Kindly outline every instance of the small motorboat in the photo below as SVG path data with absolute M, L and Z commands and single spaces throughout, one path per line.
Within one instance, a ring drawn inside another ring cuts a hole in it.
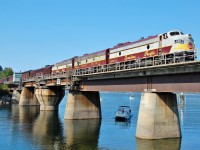
M 129 99 L 132 100 L 134 99 L 134 96 L 132 95 L 130 95 Z
M 131 117 L 131 108 L 128 106 L 119 106 L 118 110 L 115 114 L 115 120 L 118 121 L 125 121 L 130 119 Z

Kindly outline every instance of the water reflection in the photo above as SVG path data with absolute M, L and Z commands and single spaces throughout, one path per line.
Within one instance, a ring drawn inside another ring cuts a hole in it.
M 186 99 L 185 98 L 183 99 L 179 99 L 179 106 L 180 120 L 182 126 L 184 123 L 185 107 L 186 107 L 185 102 L 186 104 Z
M 35 141 L 34 142 L 40 146 L 38 147 L 42 147 L 42 149 L 61 149 L 63 146 L 64 145 L 63 141 L 62 129 L 62 125 L 58 116 L 58 112 L 56 111 L 40 111 L 40 113 L 38 117 L 35 121 L 33 129 L 33 136 Z
M 33 123 L 39 114 L 40 110 L 40 107 L 36 106 L 19 106 L 19 120 L 21 124 L 28 123 Z M 17 111 L 17 107 L 16 105 L 13 107 L 12 108 L 13 113 L 14 111 L 13 115 L 18 114 Z
M 115 121 L 115 125 L 120 126 L 122 128 L 130 128 L 131 124 L 131 119 L 130 119 L 126 121 Z
M 173 150 L 180 150 L 181 139 L 179 138 L 167 139 L 153 140 L 149 140 L 137 139 L 136 137 L 137 149 L 138 150 L 170 150 L 168 149 Z
M 0 110 L 10 110 L 11 106 L 10 104 L 4 104 L 0 103 Z
M 19 113 L 19 105 L 17 104 L 12 104 L 11 107 L 12 116 L 14 116 L 18 117 Z
M 21 141 L 23 141 L 23 145 L 24 149 L 25 149 L 31 145 L 29 142 L 31 141 L 32 134 L 33 124 L 36 118 L 38 117 L 40 110 L 38 106 L 20 106 L 17 104 L 13 104 L 11 107 L 11 112 L 8 119 L 9 119 L 10 124 L 10 130 L 9 130 L 12 135 L 13 136 L 9 137 L 9 132 L 8 132 L 6 137 L 11 143 L 15 143 L 7 145 L 7 148 L 10 149 L 19 149 L 22 145 Z
M 20 106 L 16 104 L 13 104 L 11 108 L 11 115 L 13 116 L 11 116 L 13 124 L 13 128 L 12 130 L 14 133 L 18 131 L 18 130 L 23 131 L 21 132 L 25 135 L 30 135 L 32 132 L 32 128 L 33 128 L 32 124 L 35 120 L 39 114 L 40 110 L 38 106 Z
M 90 119 L 88 120 L 65 120 L 66 144 L 66 148 L 69 149 L 98 149 L 98 143 L 100 128 L 101 124 L 101 120 L 99 119 Z

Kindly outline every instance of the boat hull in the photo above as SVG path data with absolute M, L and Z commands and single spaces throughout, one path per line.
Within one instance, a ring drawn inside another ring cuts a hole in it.
M 129 117 L 130 118 L 122 117 L 115 117 L 115 121 L 119 121 L 123 122 L 129 120 L 131 118 Z

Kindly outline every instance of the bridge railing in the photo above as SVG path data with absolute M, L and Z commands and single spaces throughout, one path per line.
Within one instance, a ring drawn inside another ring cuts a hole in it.
M 183 54 L 169 54 L 160 56 L 145 58 L 134 60 L 121 62 L 110 64 L 102 65 L 102 66 L 86 68 L 82 69 L 76 69 L 73 74 L 73 76 L 81 76 L 95 74 L 99 74 L 109 72 L 115 72 L 125 70 L 134 70 L 147 67 L 154 66 L 164 65 L 181 63 L 184 62 L 191 61 L 195 59 L 196 54 L 187 54 L 187 56 L 184 52 Z
M 190 61 L 194 60 L 196 55 L 195 53 L 190 55 L 191 54 L 187 54 L 187 55 L 184 53 L 180 55 L 178 54 L 170 54 L 159 56 L 140 59 L 127 61 L 114 63 L 112 64 L 108 64 L 95 67 L 86 68 L 82 69 L 77 69 L 73 71 L 72 70 L 72 69 L 65 72 L 53 74 L 45 75 L 41 74 L 40 76 L 26 78 L 21 82 L 35 82 L 43 80 L 53 79 L 70 78 L 71 76 L 76 77 L 88 75 L 97 74 L 116 72 L 126 70 L 135 70 L 147 67 L 149 67 L 162 65 L 175 64 Z
M 23 79 L 22 83 L 23 82 L 38 82 L 42 80 L 55 79 L 67 78 L 71 76 L 72 76 L 72 70 L 68 70 L 68 71 L 60 73 L 54 74 L 45 74 L 47 75 L 40 74 L 40 76 L 36 76 Z

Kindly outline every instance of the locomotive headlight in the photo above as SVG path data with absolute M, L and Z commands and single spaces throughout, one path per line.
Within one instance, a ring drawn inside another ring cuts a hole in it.
M 193 45 L 190 41 L 188 44 L 188 48 L 191 49 L 193 49 Z

